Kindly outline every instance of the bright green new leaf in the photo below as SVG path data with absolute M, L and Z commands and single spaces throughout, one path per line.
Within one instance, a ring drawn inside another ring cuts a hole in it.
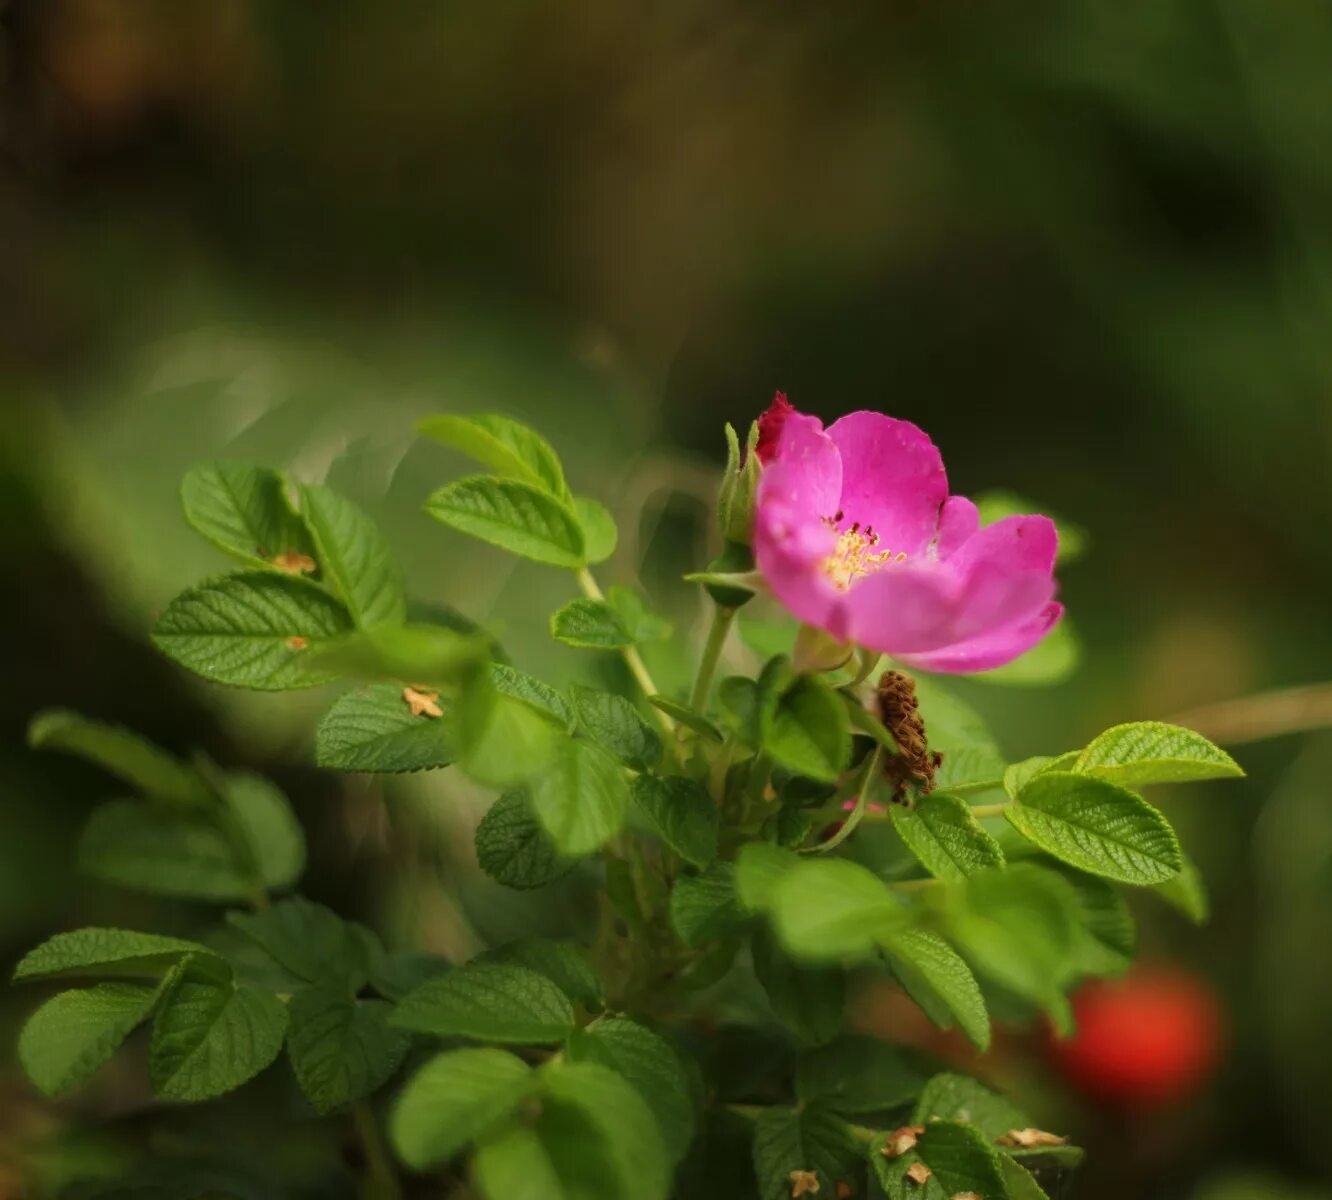
M 573 507 L 583 532 L 586 563 L 597 564 L 607 559 L 614 553 L 618 540 L 618 531 L 612 514 L 597 500 L 584 496 L 573 497 Z
M 368 1095 L 384 1084 L 397 1070 L 411 1042 L 408 1035 L 387 1025 L 391 1006 L 382 1001 L 353 999 L 343 988 L 327 987 L 303 990 L 293 995 L 289 1004 L 288 1054 L 301 1089 L 317 1112 L 324 1114 Z
M 803 1052 L 798 1059 L 795 1080 L 796 1097 L 803 1103 L 817 1102 L 840 1113 L 851 1115 L 897 1108 L 911 1101 L 919 1094 L 926 1079 L 899 1046 L 876 1038 L 847 1034 L 826 1045 Z
M 424 511 L 441 523 L 515 554 L 546 564 L 578 569 L 587 562 L 585 538 L 577 515 L 566 503 L 534 485 L 516 480 L 474 476 L 452 482 L 434 492 L 427 500 Z
M 154 1020 L 149 1055 L 150 1074 L 155 1094 L 161 1099 L 191 1101 L 211 1099 L 239 1087 L 269 1065 L 280 1052 L 287 1024 L 287 1007 L 273 995 L 220 976 L 201 959 L 187 958 L 175 968 L 167 983 Z
M 149 979 L 160 978 L 186 954 L 207 953 L 200 944 L 182 939 L 110 928 L 92 927 L 56 934 L 25 955 L 14 970 L 15 981 L 83 975 L 97 975 Z
M 736 891 L 741 904 L 752 912 L 768 907 L 774 888 L 780 879 L 801 860 L 795 852 L 782 846 L 764 842 L 750 842 L 742 847 L 736 860 Z
M 892 823 L 906 845 L 932 875 L 943 880 L 958 880 L 985 868 L 1004 865 L 1004 855 L 999 845 L 980 825 L 965 802 L 954 795 L 936 791 L 921 797 L 911 809 L 897 804 L 890 807 Z
M 221 550 L 249 566 L 261 564 L 274 570 L 273 561 L 284 556 L 313 557 L 314 547 L 309 532 L 289 502 L 285 477 L 276 470 L 230 461 L 216 461 L 192 467 L 183 477 L 180 492 L 185 519 L 194 529 Z
M 502 1129 L 479 1144 L 470 1164 L 473 1183 L 486 1200 L 574 1200 L 557 1175 L 555 1167 L 538 1132 L 524 1125 L 514 1125 Z
M 315 556 L 324 583 L 335 590 L 359 627 L 401 623 L 407 617 L 403 573 L 388 544 L 369 516 L 358 506 L 322 484 L 301 484 L 299 488 L 300 506 L 315 543 Z
M 445 767 L 453 760 L 444 735 L 444 722 L 424 713 L 414 716 L 399 684 L 375 684 L 341 695 L 319 722 L 315 736 L 315 762 L 321 767 L 345 771 L 384 772 L 407 772 Z
M 605 1200 L 665 1200 L 670 1186 L 670 1159 L 653 1113 L 636 1088 L 616 1072 L 595 1062 L 559 1062 L 542 1069 L 543 1107 L 538 1129 L 557 1175 L 571 1198 Z
M 542 436 L 525 424 L 497 414 L 446 414 L 425 419 L 416 426 L 420 433 L 467 455 L 500 475 L 526 482 L 566 502 L 571 500 L 558 455 Z
M 743 926 L 748 917 L 739 906 L 735 891 L 734 867 L 730 863 L 715 861 L 700 875 L 682 875 L 676 879 L 670 895 L 670 915 L 672 926 L 685 945 L 696 946 L 730 935 Z
M 787 950 L 798 959 L 823 962 L 867 957 L 888 936 L 908 923 L 907 910 L 879 878 L 862 866 L 844 859 L 825 858 L 798 862 L 775 883 L 769 899 L 775 926 Z
M 562 744 L 569 740 L 553 715 L 545 706 L 506 692 L 495 685 L 491 670 L 482 667 L 465 678 L 459 697 L 445 715 L 446 734 L 460 767 L 473 779 L 499 789 L 519 785 L 550 769 Z
M 515 1110 L 533 1089 L 536 1079 L 530 1068 L 513 1054 L 495 1048 L 472 1048 L 447 1051 L 433 1057 L 413 1076 L 393 1107 L 388 1128 L 390 1140 L 401 1159 L 414 1170 L 424 1170 L 445 1163 Z
M 51 709 L 37 713 L 28 726 L 28 744 L 34 748 L 54 750 L 79 756 L 120 777 L 146 797 L 185 807 L 207 806 L 211 798 L 207 787 L 199 775 L 173 756 L 134 733 L 119 726 L 88 718 L 67 710 Z
M 521 671 L 502 663 L 492 663 L 490 667 L 490 680 L 495 690 L 506 696 L 521 700 L 551 716 L 570 733 L 574 732 L 575 724 L 571 708 L 559 691 L 547 684 Z
M 619 764 L 597 745 L 584 741 L 566 740 L 559 746 L 551 767 L 536 780 L 532 790 L 533 810 L 561 852 L 568 856 L 587 855 L 598 849 L 619 831 L 623 824 L 630 799 L 629 788 Z
M 861 1155 L 861 1150 L 849 1126 L 833 1112 L 817 1103 L 797 1109 L 767 1108 L 761 1112 L 754 1126 L 753 1159 L 762 1200 L 789 1200 L 793 1192 L 792 1172 L 812 1172 L 817 1178 L 816 1193 L 821 1196 L 835 1196 L 837 1181 L 851 1179 Z
M 1207 921 L 1211 909 L 1206 884 L 1196 863 L 1187 854 L 1182 854 L 1182 868 L 1178 875 L 1154 886 L 1153 890 L 1163 899 L 1185 915 L 1192 923 L 1200 925 Z
M 1164 881 L 1181 871 L 1182 859 L 1177 837 L 1164 816 L 1135 793 L 1100 779 L 1072 773 L 1043 771 L 1028 782 L 1004 812 L 1011 823 L 1027 838 L 1057 858 L 1090 873 L 1131 884 L 1148 885 Z
M 352 630 L 352 619 L 343 606 L 315 584 L 300 578 L 273 573 L 243 572 L 202 583 L 178 595 L 164 610 L 151 635 L 159 650 L 180 664 L 213 682 L 262 690 L 278 690 L 308 687 L 336 677 L 333 672 L 311 666 L 310 659 Z
M 841 1029 L 846 1001 L 846 980 L 841 967 L 807 967 L 792 961 L 769 929 L 759 928 L 750 940 L 755 974 L 778 1021 L 805 1043 L 816 1045 L 829 1041 Z
M 522 890 L 542 887 L 566 875 L 574 865 L 572 860 L 562 855 L 544 826 L 537 819 L 527 792 L 518 791 L 504 794 L 492 805 L 477 827 L 475 841 L 478 863 L 489 876 L 507 887 Z
M 134 983 L 103 983 L 87 988 L 61 992 L 44 1003 L 25 1023 L 18 1039 L 18 1057 L 28 1077 L 45 1096 L 56 1096 L 85 1081 L 108 1060 L 132 1030 L 148 1017 L 157 999 L 158 988 Z
M 775 762 L 791 770 L 814 779 L 834 781 L 848 765 L 851 749 L 849 720 L 844 703 L 822 676 L 802 676 L 781 695 L 772 711 L 761 710 L 760 727 L 763 746 Z
M 694 1126 L 693 1102 L 688 1079 L 678 1052 L 660 1036 L 641 1024 L 622 1016 L 606 1016 L 575 1032 L 568 1041 L 566 1054 L 570 1061 L 597 1063 L 614 1071 L 632 1085 L 652 1111 L 670 1160 L 676 1163 L 689 1146 Z
M 614 584 L 607 589 L 606 600 L 618 616 L 621 623 L 636 643 L 656 641 L 669 637 L 673 630 L 672 623 L 651 609 L 640 591 L 628 585 Z
M 653 768 L 661 757 L 662 743 L 657 731 L 645 722 L 632 702 L 617 694 L 575 683 L 570 687 L 570 699 L 581 730 L 634 770 L 645 771 Z
M 1123 896 L 1107 881 L 1071 868 L 1061 868 L 1060 873 L 1076 892 L 1079 902 L 1078 919 L 1083 935 L 1077 957 L 1078 968 L 1089 975 L 1112 976 L 1123 974 L 1131 965 L 1136 949 L 1136 927 L 1129 907 Z
M 1172 783 L 1243 776 L 1244 772 L 1228 754 L 1192 730 L 1155 721 L 1146 721 L 1116 726 L 1100 734 L 1082 752 L 1073 769 L 1130 788 L 1156 783 Z
M 705 868 L 716 858 L 719 826 L 718 807 L 702 782 L 682 776 L 658 777 L 640 774 L 633 782 L 632 795 L 638 810 L 646 816 L 654 831 L 667 846 L 693 867 Z
M 473 962 L 426 981 L 405 997 L 391 1017 L 396 1027 L 443 1037 L 463 1037 L 505 1043 L 552 1043 L 561 1041 L 576 1024 L 570 1001 L 561 989 L 546 976 L 528 968 L 509 963 Z
M 567 645 L 577 648 L 598 649 L 616 649 L 633 645 L 635 641 L 633 634 L 625 625 L 614 608 L 606 601 L 580 597 L 568 602 L 551 616 L 550 623 L 551 636 Z
M 905 990 L 935 1024 L 942 1028 L 949 1028 L 955 1023 L 975 1046 L 983 1052 L 988 1049 L 991 1037 L 990 1019 L 980 987 L 966 962 L 943 938 L 926 929 L 903 929 L 884 941 L 884 950 L 889 963 Z

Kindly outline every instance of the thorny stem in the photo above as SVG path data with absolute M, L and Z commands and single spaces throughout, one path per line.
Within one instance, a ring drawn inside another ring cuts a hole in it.
M 702 657 L 699 663 L 689 703 L 690 708 L 701 714 L 705 714 L 713 677 L 725 641 L 736 614 L 737 608 L 718 605 L 714 608 L 712 620 Z
M 650 696 L 658 694 L 658 690 L 635 646 L 630 645 L 620 649 L 627 666 L 645 695 Z M 576 574 L 579 585 L 584 594 L 591 599 L 604 602 L 604 595 L 588 569 L 584 567 L 577 570 Z M 654 714 L 668 735 L 674 733 L 674 722 L 667 714 L 654 708 Z
M 352 1117 L 365 1159 L 365 1172 L 362 1190 L 363 1200 L 401 1200 L 402 1194 L 395 1169 L 383 1138 L 379 1124 L 369 1103 L 364 1099 L 355 1103 L 352 1108 Z

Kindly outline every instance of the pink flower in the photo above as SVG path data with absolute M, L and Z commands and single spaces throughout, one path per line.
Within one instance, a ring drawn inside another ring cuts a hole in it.
M 920 669 L 936 672 L 974 672 L 1004 665 L 1037 643 L 1061 617 L 1053 576 L 1057 539 L 1054 524 L 1044 516 L 1010 516 L 981 529 L 975 504 L 963 497 L 950 495 L 941 455 L 925 433 L 911 423 L 868 411 L 849 413 L 824 430 L 821 421 L 788 407 L 780 411 L 774 446 L 767 455 L 758 490 L 754 549 L 758 566 L 777 598 L 801 621 Z

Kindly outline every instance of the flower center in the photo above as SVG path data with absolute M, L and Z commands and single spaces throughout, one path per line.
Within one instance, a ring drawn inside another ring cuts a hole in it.
M 856 522 L 846 529 L 840 531 L 833 551 L 822 563 L 823 571 L 839 590 L 846 591 L 859 579 L 877 572 L 892 564 L 907 561 L 907 554 L 880 547 L 880 537 L 869 524 L 863 528 Z M 834 530 L 843 515 L 839 512 L 836 517 L 823 519 Z

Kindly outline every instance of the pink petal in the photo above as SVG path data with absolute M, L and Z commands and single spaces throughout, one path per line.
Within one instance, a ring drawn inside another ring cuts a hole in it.
M 758 501 L 759 508 L 770 498 L 780 497 L 784 503 L 810 517 L 831 517 L 835 514 L 842 489 L 843 469 L 837 449 L 817 418 L 792 411 L 783 420 L 775 455 L 765 466 L 760 482 Z
M 1036 645 L 1057 623 L 1065 610 L 1061 604 L 1054 601 L 1043 608 L 1036 617 L 1005 629 L 995 630 L 971 640 L 930 652 L 896 656 L 906 665 L 930 672 L 945 673 L 977 672 L 1005 665 Z
M 965 542 L 976 534 L 980 529 L 979 515 L 976 505 L 966 497 L 954 495 L 947 498 L 940 512 L 935 552 L 939 558 L 948 558 Z
M 957 640 L 954 630 L 963 601 L 960 577 L 946 564 L 924 561 L 908 562 L 887 567 L 856 582 L 844 595 L 846 630 L 840 634 L 868 648 L 896 656 L 903 652 L 931 650 Z
M 935 535 L 940 509 L 948 495 L 947 478 L 939 452 L 927 435 L 914 424 L 869 411 L 858 411 L 840 418 L 826 431 L 840 452 L 842 468 L 842 491 L 840 505 L 847 521 L 873 526 L 885 548 L 914 555 L 922 551 Z
M 983 528 L 954 549 L 950 557 L 953 564 L 961 570 L 969 570 L 982 561 L 1001 563 L 1013 569 L 1028 569 L 1052 572 L 1057 551 L 1057 532 L 1054 523 L 1048 517 L 1015 515 L 1006 517 Z

